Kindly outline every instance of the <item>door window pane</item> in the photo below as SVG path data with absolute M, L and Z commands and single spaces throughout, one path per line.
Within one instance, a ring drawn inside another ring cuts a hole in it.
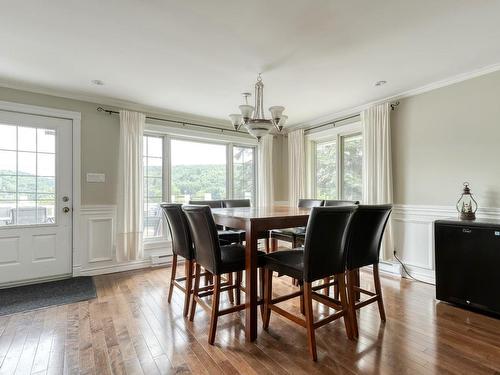
M 249 199 L 253 202 L 255 199 L 255 167 L 254 148 L 250 147 L 233 146 L 233 199 Z
M 337 191 L 337 146 L 336 141 L 329 141 L 331 142 L 316 143 L 316 163 L 315 168 L 316 176 L 316 194 L 315 198 L 322 199 L 337 199 L 338 194 Z
M 160 204 L 163 200 L 163 139 L 160 137 L 144 136 L 143 141 L 144 185 L 143 189 L 144 203 L 144 218 L 143 222 L 144 228 L 143 238 L 163 237 L 163 216 L 161 210 Z
M 55 168 L 55 144 L 56 130 L 0 124 L 0 226 L 16 225 L 50 224 L 55 222 L 55 181 L 56 177 Z
M 343 191 L 342 195 L 343 199 L 352 200 L 362 200 L 362 161 L 363 154 L 362 134 L 354 134 L 356 135 L 346 136 L 342 138 L 343 144 L 343 161 L 342 165 L 343 171 L 342 175 L 343 177 Z
M 188 203 L 189 200 L 207 200 L 222 199 L 226 198 L 226 146 L 224 145 L 178 140 L 172 140 L 171 143 L 171 202 Z

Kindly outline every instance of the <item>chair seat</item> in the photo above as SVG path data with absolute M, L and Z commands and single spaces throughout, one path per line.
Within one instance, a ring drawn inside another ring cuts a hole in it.
M 230 243 L 238 243 L 244 241 L 245 237 L 245 231 L 237 230 L 217 230 L 219 238 L 220 239 L 227 241 Z
M 271 238 L 275 239 L 294 243 L 298 240 L 304 240 L 305 236 L 306 228 L 304 227 L 298 227 L 294 228 L 276 229 L 271 231 L 270 236 Z M 299 244 L 297 242 L 295 246 Z
M 292 250 L 278 251 L 267 254 L 262 257 L 263 267 L 282 274 L 289 276 L 298 280 L 303 280 L 304 260 L 304 251 L 301 249 L 294 249 Z
M 233 244 L 229 245 L 220 247 L 221 251 L 221 267 L 222 273 L 227 273 L 241 271 L 245 270 L 245 247 L 240 244 Z M 262 266 L 262 259 L 265 253 L 261 251 L 257 251 L 258 258 L 258 262 L 257 266 L 260 267 Z

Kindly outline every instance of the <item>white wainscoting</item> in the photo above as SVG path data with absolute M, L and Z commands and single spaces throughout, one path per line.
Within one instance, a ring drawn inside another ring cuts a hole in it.
M 394 242 L 397 255 L 403 262 L 414 277 L 421 280 L 433 283 L 435 279 L 434 266 L 434 227 L 433 222 L 438 219 L 457 218 L 457 212 L 454 206 L 397 205 L 394 205 L 392 216 Z M 500 218 L 500 209 L 496 208 L 486 208 L 478 210 L 477 214 L 478 218 Z M 396 273 L 397 271 L 402 272 L 402 268 L 392 266 L 390 262 L 384 262 L 385 264 L 381 267 L 384 271 Z
M 117 262 L 116 257 L 116 205 L 88 205 L 81 207 L 80 212 L 79 228 L 80 246 L 77 248 L 79 253 L 74 255 L 73 276 L 94 275 L 124 271 L 148 267 L 158 265 L 158 261 L 152 262 L 152 257 L 156 258 L 160 257 L 164 260 L 164 256 L 171 255 L 170 246 L 164 243 L 163 246 L 146 246 L 143 260 L 124 262 Z M 160 264 L 166 264 L 164 261 Z

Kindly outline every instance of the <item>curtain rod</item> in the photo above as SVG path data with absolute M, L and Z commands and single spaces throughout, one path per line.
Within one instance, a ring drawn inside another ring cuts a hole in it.
M 198 124 L 184 121 L 170 120 L 162 118 L 154 117 L 150 116 L 146 116 L 146 119 L 174 123 L 182 125 L 183 127 L 187 125 L 192 126 L 204 128 L 213 130 L 217 130 L 222 132 L 230 132 L 240 134 L 247 135 L 247 133 L 241 131 L 237 131 L 232 129 L 228 129 L 214 126 Z M 97 111 L 106 113 L 110 115 L 115 114 L 119 114 L 118 111 L 111 110 L 98 106 Z
M 360 116 L 360 114 L 355 114 L 357 115 L 352 115 L 347 117 L 341 118 L 337 120 L 323 124 L 312 127 L 305 130 L 304 133 L 308 133 L 313 130 L 327 126 L 331 125 L 335 128 L 337 123 L 351 119 L 352 119 L 356 118 Z M 396 108 L 400 103 L 399 101 L 395 101 L 397 102 L 390 103 L 391 110 L 395 110 L 395 106 Z

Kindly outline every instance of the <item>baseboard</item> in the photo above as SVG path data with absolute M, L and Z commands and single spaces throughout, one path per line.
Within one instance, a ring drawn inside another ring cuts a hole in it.
M 409 272 L 412 277 L 418 280 L 428 283 L 435 284 L 435 271 L 433 270 L 418 267 L 406 265 L 405 267 Z M 406 278 L 411 279 L 406 273 L 402 269 L 402 277 Z
M 379 264 L 379 271 L 385 273 L 393 275 L 401 276 L 401 265 L 398 263 L 391 262 L 385 261 L 380 261 Z
M 82 269 L 81 267 L 74 267 L 73 272 L 73 276 L 92 276 L 104 274 L 114 273 L 127 271 L 140 269 L 154 267 L 163 266 L 171 264 L 171 261 L 167 262 L 163 262 L 160 264 L 152 264 L 150 257 L 149 259 L 146 259 L 134 261 L 130 261 L 126 263 L 120 263 L 107 265 L 103 265 L 89 268 Z

